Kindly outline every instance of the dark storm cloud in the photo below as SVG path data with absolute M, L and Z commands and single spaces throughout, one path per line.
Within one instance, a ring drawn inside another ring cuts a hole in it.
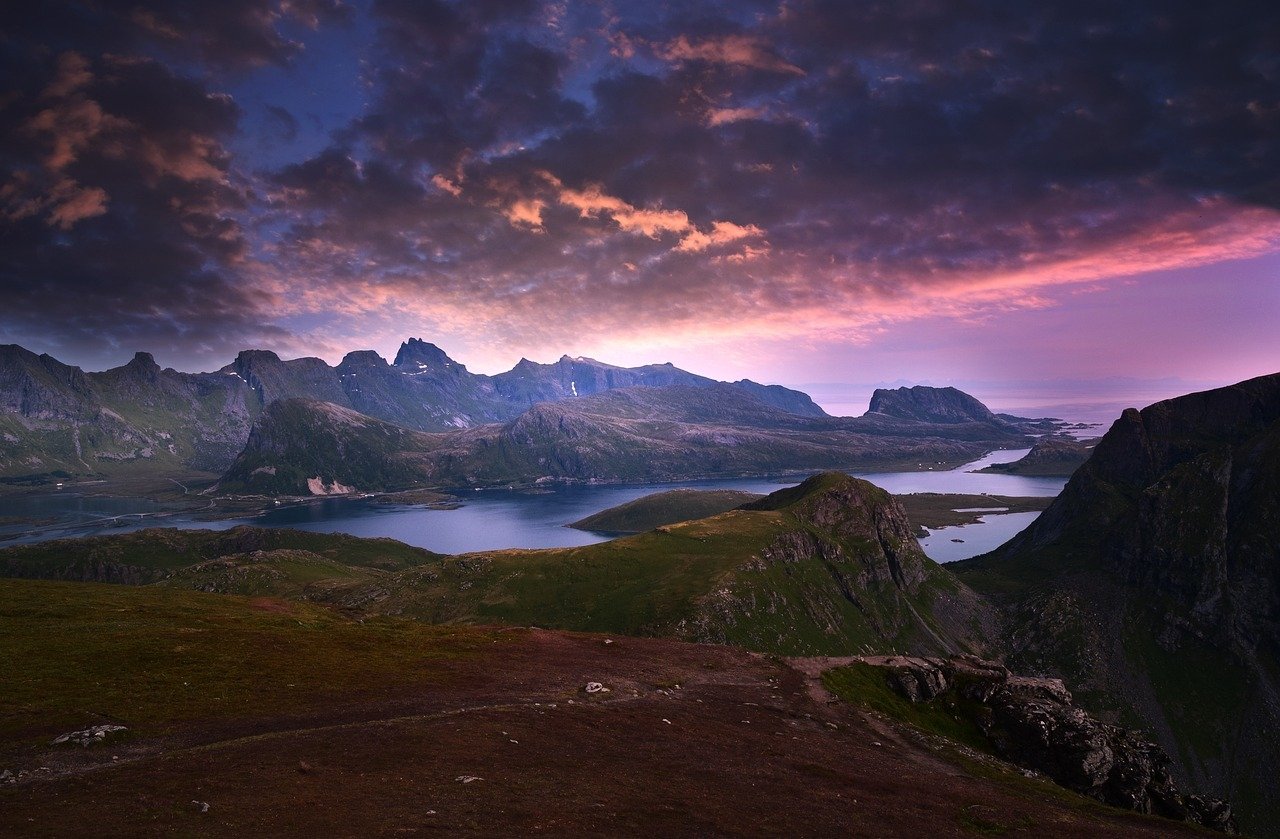
M 249 249 L 242 223 L 251 208 L 226 146 L 239 126 L 240 109 L 209 74 L 212 70 L 245 72 L 264 63 L 284 63 L 300 48 L 277 29 L 286 20 L 307 28 L 344 12 L 334 3 L 45 3 L 6 7 L 1 59 L 9 70 L 0 99 L 4 123 L 0 151 L 5 173 L 0 188 L 0 283 L 6 302 L 0 325 L 5 337 L 83 358 L 118 358 L 121 352 L 143 347 L 157 351 L 163 359 L 193 364 L 251 343 L 285 339 L 285 331 L 268 322 L 269 295 L 253 288 L 243 269 Z
M 296 168 L 280 178 L 310 210 L 295 228 L 298 242 L 325 242 L 323 260 L 343 252 L 373 304 L 426 292 L 436 308 L 455 306 L 517 340 L 708 319 L 766 318 L 791 311 L 890 310 L 922 290 L 951 294 L 994 276 L 1056 271 L 1069 280 L 1111 268 L 1123 273 L 1177 259 L 1202 260 L 1259 246 L 1269 224 L 1234 208 L 1276 204 L 1277 14 L 1268 4 L 1240 4 L 1227 11 L 1189 4 L 844 3 L 813 0 L 786 4 L 554 5 L 520 4 L 519 15 L 496 15 L 474 4 L 380 3 L 383 57 L 371 75 L 375 99 L 349 133 L 344 179 Z M 1137 244 L 1144 240 L 1183 245 L 1144 262 Z M 418 183 L 424 194 L 405 201 L 404 182 Z M 546 310 L 569 314 L 561 321 L 529 316 Z M 323 259 L 307 269 L 322 284 Z M 1022 287 L 1049 281 L 1026 275 Z
M 61 27 L 38 10 L 21 19 L 0 56 L 8 68 L 5 206 L 11 283 L 38 277 L 27 297 L 29 326 L 63 304 L 45 298 L 66 287 L 87 295 L 95 279 L 125 284 L 147 307 L 103 301 L 96 311 L 122 307 L 121 330 L 91 324 L 64 331 L 115 340 L 155 319 L 175 336 L 187 329 L 250 337 L 271 317 L 309 318 L 354 335 L 384 323 L 388 312 L 491 342 L 556 344 L 602 334 L 672 331 L 843 330 L 928 312 L 964 314 L 976 306 L 1043 305 L 1038 289 L 1058 283 L 1213 261 L 1275 248 L 1280 164 L 1280 14 L 1272 4 L 939 2 L 855 3 L 832 1 L 639 3 L 389 0 L 354 5 L 240 0 L 224 4 L 111 4 L 60 8 Z M 307 30 L 334 21 L 368 36 L 358 79 L 364 110 L 344 128 L 325 136 L 284 109 L 267 108 L 266 139 L 324 151 L 271 171 L 230 156 L 240 111 L 217 84 L 299 56 Z M 162 275 L 178 292 L 156 291 Z

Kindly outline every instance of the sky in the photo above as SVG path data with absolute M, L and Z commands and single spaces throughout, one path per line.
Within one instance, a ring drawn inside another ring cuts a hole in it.
M 94 370 L 124 363 L 139 349 L 180 370 L 215 370 L 249 347 L 338 361 L 349 350 L 372 348 L 389 357 L 409 335 L 433 341 L 475 372 L 501 372 L 519 360 L 584 355 L 623 365 L 668 361 L 701 374 L 804 386 L 826 405 L 859 401 L 874 382 L 958 384 L 1006 406 L 1163 396 L 1280 370 L 1280 8 L 1273 2 L 1000 2 L 996 0 L 575 2 L 571 0 L 197 0 L 72 3 L 7 3 L 0 17 L 0 339 Z

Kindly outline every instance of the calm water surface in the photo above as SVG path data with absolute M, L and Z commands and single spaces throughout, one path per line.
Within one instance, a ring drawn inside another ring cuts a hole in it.
M 122 532 L 156 526 L 221 530 L 244 524 L 325 532 L 342 532 L 363 537 L 387 537 L 445 554 L 511 548 L 543 548 L 576 546 L 605 541 L 607 537 L 565 527 L 569 522 L 652 493 L 675 488 L 736 489 L 765 494 L 800 481 L 795 477 L 782 479 L 730 479 L 642 485 L 562 487 L 536 493 L 501 490 L 484 490 L 461 494 L 462 507 L 451 510 L 385 504 L 363 499 L 333 498 L 271 510 L 260 516 L 220 521 L 200 521 L 188 514 L 157 515 L 161 507 L 145 500 L 97 497 L 63 493 L 0 497 L 0 515 L 44 520 L 40 526 L 0 522 L 0 545 L 67 537 Z M 996 451 L 977 461 L 950 471 L 855 473 L 893 493 L 927 492 L 1051 496 L 1060 492 L 1065 479 L 971 473 L 987 464 L 1017 460 L 1027 449 Z M 996 547 L 1027 524 L 1036 514 L 986 515 L 980 524 L 934 531 L 922 543 L 930 557 L 943 562 L 966 558 Z

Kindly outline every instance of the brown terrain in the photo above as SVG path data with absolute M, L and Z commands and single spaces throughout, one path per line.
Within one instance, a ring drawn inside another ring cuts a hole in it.
M 733 648 L 668 641 L 526 629 L 444 628 L 436 644 L 462 644 L 470 651 L 386 684 L 353 684 L 316 705 L 247 704 L 222 718 L 203 716 L 93 747 L 50 748 L 46 737 L 0 748 L 0 766 L 25 767 L 17 782 L 0 788 L 0 836 L 303 836 L 558 835 L 966 836 L 1006 834 L 1071 837 L 1205 835 L 1199 828 L 1103 807 L 1001 763 L 835 699 L 821 686 L 821 672 L 836 660 L 770 658 Z M 252 602 L 255 608 L 288 613 L 295 605 L 266 599 Z M 590 681 L 608 689 L 588 694 Z

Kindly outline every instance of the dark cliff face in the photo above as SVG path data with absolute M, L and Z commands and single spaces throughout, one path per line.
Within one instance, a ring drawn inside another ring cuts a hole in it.
M 876 389 L 871 399 L 868 412 L 882 414 L 900 419 L 943 424 L 951 423 L 978 422 L 1000 425 L 1004 423 L 976 398 L 953 387 L 938 388 L 923 386 L 893 389 Z
M 1280 806 L 1280 742 L 1272 733 L 1280 729 L 1280 374 L 1124 411 L 1052 505 L 1032 525 L 995 553 L 954 566 L 963 579 L 1005 601 L 1011 613 L 1009 636 L 1013 659 L 1060 674 L 1101 698 L 1109 693 L 1114 712 L 1135 715 L 1159 734 L 1179 773 L 1201 787 L 1235 801 L 1245 831 L 1276 834 L 1257 817 Z
M 928 703 L 975 725 L 996 753 L 1019 765 L 1042 772 L 1061 785 L 1113 806 L 1200 824 L 1230 835 L 1237 831 L 1230 805 L 1220 800 L 1206 799 L 1180 789 L 1169 771 L 1170 759 L 1163 749 L 1136 731 L 1099 721 L 1078 706 L 1061 680 L 1012 675 L 1003 665 L 970 657 L 945 659 L 896 656 L 861 657 L 860 663 L 882 669 L 887 685 L 913 703 Z

